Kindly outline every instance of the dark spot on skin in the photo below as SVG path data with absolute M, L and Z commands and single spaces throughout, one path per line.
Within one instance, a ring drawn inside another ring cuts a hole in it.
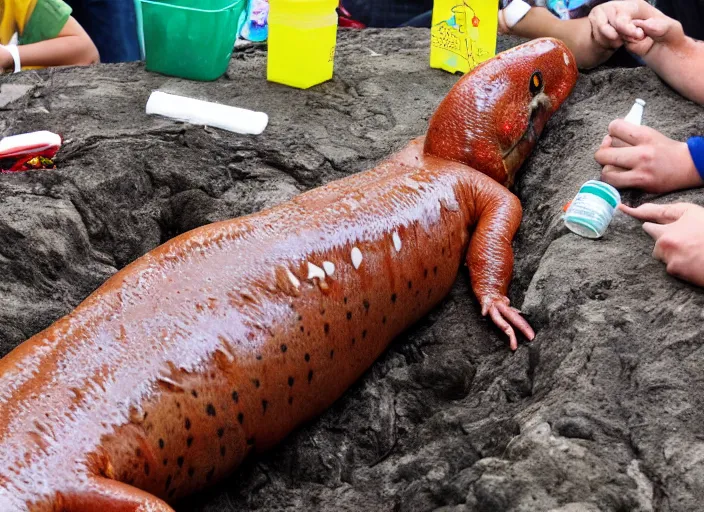
M 165 445 L 164 440 L 160 438 L 158 442 L 159 444 L 159 448 L 162 449 L 163 449 Z
M 299 329 L 300 329 L 300 332 L 304 332 L 305 330 L 304 326 L 302 324 Z
M 223 458 L 226 454 L 226 448 L 225 446 L 221 446 L 220 449 L 220 453 Z
M 173 496 L 174 496 L 176 492 L 176 488 L 169 490 L 168 496 L 171 498 L 173 498 Z
M 397 299 L 397 297 L 396 293 L 394 293 L 391 295 L 391 299 L 392 303 L 395 303 Z
M 257 354 L 256 357 L 257 360 L 262 360 L 262 356 L 261 354 Z
M 280 348 L 283 354 L 284 353 L 287 351 L 287 346 L 285 344 L 281 344 Z
M 302 321 L 303 318 L 302 315 L 299 315 L 298 317 L 298 321 Z
M 243 424 L 244 418 L 244 414 L 240 412 L 237 417 L 239 423 L 242 424 Z
M 443 255 L 444 255 L 446 250 L 443 246 L 441 253 Z
M 260 387 L 260 383 L 259 379 L 253 379 L 252 381 L 256 389 Z
M 409 280 L 408 283 L 408 289 L 412 289 L 412 281 Z
M 438 268 L 436 265 L 433 269 L 434 275 L 437 275 L 438 269 Z
M 362 338 L 366 338 L 367 331 L 365 330 L 363 330 L 362 334 Z
M 356 338 L 352 338 L 351 342 L 353 346 L 356 342 Z
M 344 304 L 347 304 L 348 300 L 348 298 L 346 297 L 344 297 Z
M 267 409 L 268 403 L 268 401 L 266 400 L 262 400 L 262 404 L 263 414 L 265 414 Z
M 294 377 L 290 376 L 288 378 L 288 384 L 291 388 L 293 386 L 294 382 Z
M 348 320 L 351 320 L 352 316 L 352 312 L 350 311 L 348 311 L 346 315 Z
M 311 331 L 309 331 L 311 330 L 307 331 L 307 336 L 310 336 L 311 335 Z
M 146 461 L 144 464 L 144 472 L 146 476 L 149 476 L 150 472 L 150 468 L 148 463 Z
M 424 269 L 424 277 L 427 278 L 428 276 L 428 269 Z
M 252 437 L 246 440 L 247 444 L 251 446 L 255 444 L 255 439 L 256 438 Z
M 168 460 L 169 459 L 165 458 L 163 460 L 163 465 L 166 466 L 168 465 Z
M 193 436 L 189 436 L 187 439 L 187 447 L 190 447 L 192 444 L 194 439 Z
M 368 300 L 366 299 L 363 300 L 363 305 L 366 311 L 367 310 L 368 312 L 370 305 L 370 304 Z
M 220 438 L 222 438 L 224 434 L 224 427 L 223 429 L 222 427 L 217 430 L 217 436 Z
M 233 391 L 231 396 L 234 403 L 238 403 L 239 399 L 239 396 L 237 391 Z
M 195 469 L 192 467 L 191 466 L 188 470 L 188 475 L 189 477 L 193 477 L 194 473 L 195 473 Z
M 184 458 L 185 457 L 181 456 L 177 458 L 177 464 L 179 468 L 183 468 L 182 467 L 184 463 Z
M 310 370 L 308 376 L 308 382 L 310 383 L 312 380 L 313 376 L 313 372 L 314 371 Z
M 216 411 L 213 405 L 209 403 L 206 408 L 206 412 L 208 415 L 209 416 L 216 416 Z
M 385 324 L 387 320 L 387 318 L 385 315 L 382 319 L 382 323 Z
M 168 490 L 171 484 L 172 478 L 172 476 L 170 475 L 168 475 L 165 484 L 165 490 Z
M 293 397 L 289 397 L 288 401 L 289 405 L 292 405 L 293 401 Z
M 418 297 L 420 293 L 420 290 L 417 290 L 415 295 L 417 296 L 415 297 Z
M 137 457 L 141 457 L 142 453 L 140 448 L 136 448 L 135 453 Z
M 428 299 L 432 294 L 432 289 L 429 289 L 428 294 Z
M 329 323 L 325 323 L 324 326 L 324 331 L 326 335 L 330 333 L 329 332 L 330 327 Z
M 176 406 L 179 410 L 181 407 L 181 406 L 180 402 L 176 402 Z
M 331 350 L 330 353 L 330 359 L 333 359 L 334 355 L 334 350 Z
M 307 352 L 304 357 L 304 358 L 306 362 L 310 361 L 310 356 Z
M 186 430 L 190 430 L 191 426 L 191 422 L 189 418 L 185 418 L 185 428 Z
M 198 394 L 196 390 L 192 390 L 192 392 L 191 393 L 194 398 L 197 398 L 198 396 Z
M 321 309 L 320 311 L 321 315 L 324 315 L 326 311 L 325 309 Z
M 214 475 L 215 468 L 211 468 L 206 475 L 206 481 L 211 481 Z

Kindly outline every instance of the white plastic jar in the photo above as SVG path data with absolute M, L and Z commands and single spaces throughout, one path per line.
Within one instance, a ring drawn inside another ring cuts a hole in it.
M 596 180 L 589 180 L 581 186 L 579 191 L 570 204 L 563 218 L 566 226 L 575 233 L 586 238 L 600 238 L 605 232 L 614 214 L 615 209 L 621 201 L 619 192 L 609 184 Z

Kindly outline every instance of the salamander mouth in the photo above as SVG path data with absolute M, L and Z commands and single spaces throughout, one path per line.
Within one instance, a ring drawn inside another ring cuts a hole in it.
M 508 175 L 511 182 L 513 181 L 513 175 L 522 163 L 524 158 L 528 153 L 522 154 L 520 149 L 527 146 L 532 147 L 539 135 L 536 129 L 535 122 L 539 114 L 549 111 L 552 106 L 551 100 L 543 91 L 536 95 L 528 106 L 529 112 L 529 119 L 525 130 L 519 139 L 509 148 L 503 152 L 503 160 Z

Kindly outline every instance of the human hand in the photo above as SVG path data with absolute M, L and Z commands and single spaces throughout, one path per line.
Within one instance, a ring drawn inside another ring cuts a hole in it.
M 642 30 L 644 34 L 643 40 L 626 41 L 626 48 L 631 52 L 642 57 L 649 53 L 656 43 L 672 46 L 676 46 L 685 41 L 685 35 L 681 23 L 663 15 L 642 20 L 634 20 L 633 24 Z
M 704 183 L 695 166 L 686 143 L 674 141 L 649 127 L 629 123 L 621 119 L 617 119 L 609 124 L 609 132 L 594 156 L 596 161 L 603 166 L 601 179 L 617 188 L 636 188 L 653 193 L 664 193 L 704 185 Z M 612 147 L 615 138 L 625 143 L 625 147 Z
M 592 37 L 598 45 L 604 48 L 618 49 L 626 41 L 641 41 L 645 36 L 642 28 L 635 25 L 634 19 L 645 18 L 648 4 L 642 0 L 626 0 L 622 1 L 611 1 L 594 7 L 590 12 L 588 18 L 590 22 L 592 31 Z
M 643 228 L 655 241 L 653 257 L 665 263 L 667 272 L 672 275 L 700 286 L 704 286 L 704 208 L 693 204 L 685 203 L 678 203 L 666 205 L 647 203 L 633 209 L 621 203 L 618 208 L 625 213 L 637 219 L 645 221 Z

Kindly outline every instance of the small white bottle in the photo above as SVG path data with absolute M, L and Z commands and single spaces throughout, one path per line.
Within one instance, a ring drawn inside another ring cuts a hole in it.
M 630 123 L 637 125 L 642 125 L 642 119 L 646 102 L 639 98 L 636 99 L 634 104 L 629 112 L 626 116 L 624 120 Z
M 644 107 L 646 103 L 643 99 L 637 98 L 634 103 L 630 110 L 624 119 L 625 121 L 635 125 L 641 125 L 644 111 Z M 611 147 L 625 147 L 630 145 L 619 139 L 613 136 Z

